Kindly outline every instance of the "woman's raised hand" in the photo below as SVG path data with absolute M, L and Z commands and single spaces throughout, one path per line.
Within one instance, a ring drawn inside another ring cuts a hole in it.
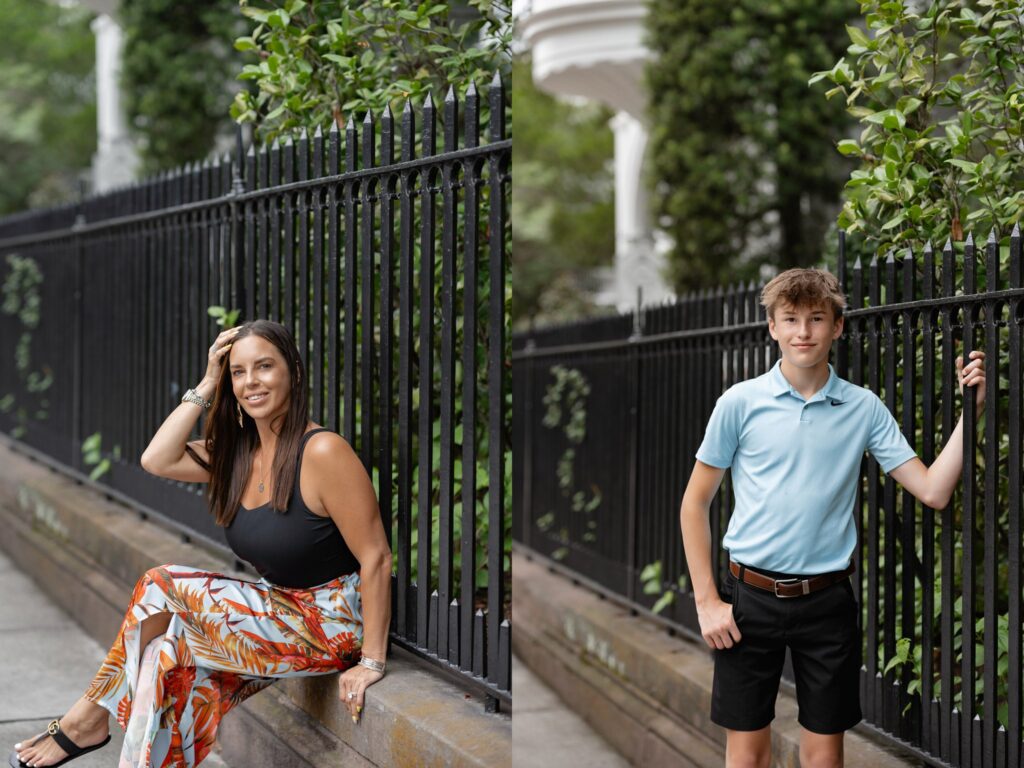
M 220 333 L 214 341 L 213 345 L 209 348 L 208 361 L 208 367 L 204 378 L 215 383 L 219 380 L 226 355 L 232 344 L 235 337 L 240 329 L 240 327 L 234 327 Z

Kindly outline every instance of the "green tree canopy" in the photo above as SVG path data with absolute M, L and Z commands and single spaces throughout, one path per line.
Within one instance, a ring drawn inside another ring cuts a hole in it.
M 864 238 L 880 255 L 894 247 L 919 249 L 929 237 L 939 245 L 947 238 L 960 241 L 969 229 L 984 237 L 993 228 L 1005 236 L 1024 210 L 1024 28 L 1024 4 L 1019 0 L 979 0 L 975 2 L 932 2 L 924 13 L 915 13 L 908 3 L 863 1 L 866 29 L 850 25 L 848 55 L 829 70 L 815 74 L 811 82 L 826 79 L 834 84 L 829 97 L 844 95 L 848 110 L 863 126 L 858 138 L 839 141 L 838 150 L 861 161 L 848 182 L 839 225 Z
M 89 24 L 92 15 L 80 7 L 69 7 L 37 0 L 0 0 L 0 15 L 6 39 L 0 51 L 0 170 L 4 182 L 0 187 L 0 215 L 64 202 L 78 196 L 80 173 L 89 166 L 96 144 L 96 126 L 94 70 L 95 44 Z
M 241 63 L 241 56 L 233 49 L 232 40 L 247 27 L 236 0 L 122 0 L 119 17 L 125 31 L 122 82 L 126 111 L 133 130 L 142 138 L 140 152 L 145 173 L 179 166 L 207 156 L 213 148 L 217 134 L 233 126 L 228 113 L 233 94 L 233 79 Z
M 740 0 L 730 3 L 711 3 L 704 0 L 651 0 L 647 39 L 655 55 L 647 73 L 651 100 L 652 142 L 649 154 L 658 224 L 675 239 L 674 251 L 669 256 L 672 281 L 678 291 L 756 276 L 762 263 L 782 267 L 810 265 L 821 259 L 822 239 L 837 206 L 840 188 L 849 169 L 832 147 L 851 125 L 839 104 L 828 103 L 806 86 L 811 73 L 831 65 L 846 46 L 844 23 L 854 15 L 857 7 L 849 0 Z
M 513 90 L 518 114 L 529 117 L 518 122 L 518 137 L 513 147 L 513 164 L 516 176 L 512 201 L 513 239 L 513 315 L 516 325 L 563 320 L 592 313 L 594 309 L 586 297 L 588 275 L 596 267 L 612 264 L 614 255 L 614 221 L 613 136 L 608 124 L 612 112 L 598 105 L 574 106 L 540 91 L 533 85 L 529 58 L 521 57 L 513 63 Z

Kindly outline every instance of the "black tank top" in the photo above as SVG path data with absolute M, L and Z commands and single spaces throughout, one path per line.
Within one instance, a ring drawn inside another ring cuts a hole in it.
M 225 528 L 226 540 L 237 556 L 251 563 L 262 577 L 274 584 L 290 588 L 307 588 L 319 585 L 358 570 L 360 564 L 348 548 L 333 519 L 313 514 L 303 502 L 300 490 L 300 478 L 303 451 L 310 436 L 327 428 L 318 428 L 308 432 L 302 437 L 298 452 L 294 485 L 285 514 L 272 510 L 269 503 L 250 510 L 241 505 L 231 524 Z

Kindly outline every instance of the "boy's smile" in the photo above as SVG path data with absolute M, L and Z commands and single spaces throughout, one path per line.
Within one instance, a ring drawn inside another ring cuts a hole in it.
M 805 306 L 795 307 L 788 303 L 782 303 L 775 308 L 774 317 L 769 318 L 768 323 L 771 337 L 778 342 L 783 360 L 783 373 L 797 389 L 802 390 L 813 381 L 827 377 L 826 371 L 832 342 L 842 334 L 844 323 L 843 318 L 834 319 L 832 308 L 827 306 Z

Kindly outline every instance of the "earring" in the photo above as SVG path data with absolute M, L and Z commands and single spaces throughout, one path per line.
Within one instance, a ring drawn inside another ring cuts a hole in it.
M 239 428 L 243 428 L 243 418 L 242 411 L 240 407 L 240 403 L 236 402 L 236 406 L 238 417 L 238 422 Z

